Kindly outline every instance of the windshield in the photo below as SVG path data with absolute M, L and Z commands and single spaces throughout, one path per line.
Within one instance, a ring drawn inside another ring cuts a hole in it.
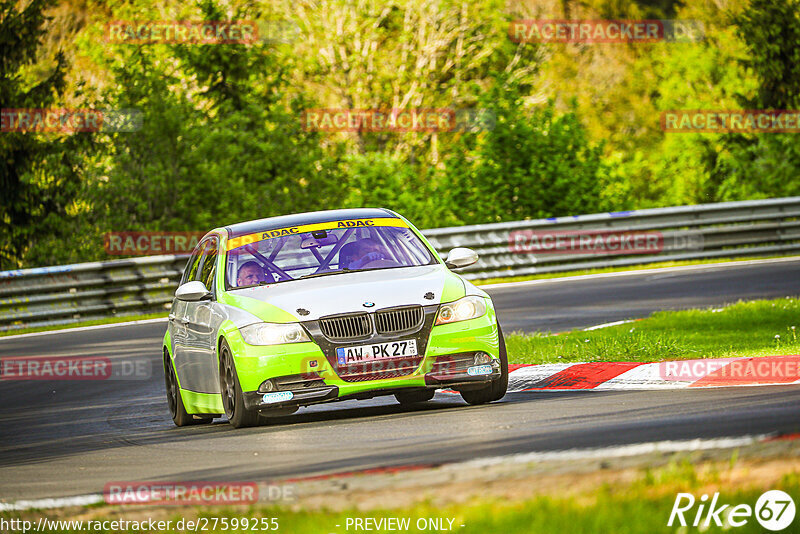
M 232 289 L 356 271 L 419 266 L 435 263 L 435 259 L 419 238 L 399 219 L 377 219 L 333 222 L 273 230 L 230 239 L 228 243 L 226 285 L 228 289 Z

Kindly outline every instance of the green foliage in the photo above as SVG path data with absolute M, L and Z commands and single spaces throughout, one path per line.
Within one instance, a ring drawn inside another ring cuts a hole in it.
M 314 91 L 317 99 L 325 108 L 370 109 L 444 108 L 459 109 L 474 106 L 480 94 L 496 85 L 498 76 L 505 72 L 529 90 L 541 61 L 537 47 L 529 45 L 518 46 L 507 37 L 507 29 L 511 17 L 505 14 L 504 1 L 464 2 L 449 0 L 400 0 L 389 4 L 375 0 L 324 0 L 317 2 L 296 2 L 286 14 L 300 24 L 303 39 L 296 43 L 292 55 L 299 67 L 292 75 L 297 83 Z M 449 136 L 426 132 L 395 133 L 356 132 L 345 137 L 352 152 L 380 151 L 438 165 L 439 159 L 438 144 L 449 145 Z
M 133 48 L 120 45 L 112 69 L 118 83 L 105 97 L 117 107 L 141 109 L 144 114 L 143 127 L 138 133 L 117 133 L 108 138 L 106 163 L 97 170 L 93 183 L 95 214 L 110 230 L 177 230 L 204 231 L 219 225 L 299 211 L 318 209 L 323 201 L 334 207 L 339 200 L 332 185 L 332 158 L 321 150 L 318 134 L 303 131 L 298 116 L 308 104 L 302 96 L 287 97 L 288 82 L 268 43 L 253 45 L 163 45 Z M 224 18 L 210 2 L 203 4 L 203 16 L 210 21 Z M 245 19 L 251 15 L 244 11 L 236 16 Z
M 452 198 L 451 204 L 458 207 L 460 222 L 470 224 L 595 212 L 601 208 L 600 194 L 603 171 L 600 148 L 591 146 L 583 127 L 574 112 L 557 116 L 552 102 L 529 112 L 523 108 L 519 88 L 514 85 L 502 86 L 498 84 L 492 87 L 480 103 L 496 115 L 496 124 L 485 132 L 463 135 L 447 158 L 443 188 Z
M 796 0 L 754 0 L 744 11 L 734 18 L 739 34 L 748 47 L 749 55 L 741 61 L 742 66 L 755 75 L 759 85 L 754 96 L 741 95 L 739 99 L 744 109 L 800 110 L 800 3 Z M 773 196 L 791 196 L 800 194 L 800 144 L 795 133 L 764 133 L 755 135 L 731 135 L 724 140 L 715 160 L 713 170 L 716 181 L 720 183 L 718 197 L 723 200 L 743 198 L 765 198 Z
M 4 107 L 85 107 L 141 110 L 144 122 L 138 132 L 62 135 L 0 134 L 0 166 L 2 183 L 0 268 L 104 259 L 102 233 L 128 230 L 201 231 L 232 222 L 302 211 L 371 205 L 394 208 L 424 228 L 706 202 L 800 194 L 800 146 L 794 134 L 663 133 L 658 117 L 667 109 L 800 108 L 800 18 L 797 0 L 732 0 L 724 4 L 595 0 L 509 8 L 500 0 L 461 3 L 451 0 L 337 0 L 228 3 L 210 0 L 186 4 L 169 0 L 158 8 L 143 0 L 87 4 L 67 2 L 54 11 L 54 23 L 46 27 L 46 1 L 35 0 L 22 9 L 18 3 L 1 0 L 0 103 Z M 507 35 L 509 22 L 521 18 L 674 18 L 702 21 L 706 39 L 693 43 L 579 45 L 515 43 Z M 109 20 L 249 20 L 295 24 L 300 31 L 285 42 L 272 40 L 248 44 L 105 44 L 103 28 Z M 305 129 L 301 117 L 308 108 L 484 110 L 493 120 L 453 132 L 319 132 Z
M 382 152 L 371 152 L 366 154 L 357 154 L 349 155 L 344 158 L 340 167 L 340 184 L 346 184 L 346 195 L 342 201 L 342 207 L 383 207 L 394 210 L 402 214 L 412 216 L 416 224 L 425 227 L 435 227 L 439 225 L 436 214 L 445 207 L 437 204 L 432 197 L 433 191 L 427 175 L 417 167 Z
M 84 162 L 77 153 L 86 143 L 86 135 L 75 135 L 65 139 L 44 134 L 11 131 L 0 133 L 0 190 L 2 194 L 0 205 L 0 270 L 20 267 L 23 263 L 23 257 L 33 241 L 48 236 L 59 238 L 67 235 L 65 220 L 69 218 L 69 208 L 80 187 L 79 172 Z M 63 55 L 59 53 L 49 59 L 46 69 L 37 64 L 37 54 L 40 48 L 47 16 L 43 13 L 52 3 L 46 0 L 34 0 L 23 7 L 16 1 L 3 0 L 0 6 L 0 109 L 36 109 L 56 106 L 65 92 L 67 64 Z M 34 72 L 40 66 L 41 73 Z
M 759 82 L 758 95 L 749 101 L 751 105 L 764 109 L 797 109 L 800 105 L 800 3 L 796 0 L 752 0 L 747 9 L 734 19 L 739 34 L 748 46 L 751 55 L 742 61 L 748 68 L 753 70 Z
M 796 110 L 800 108 L 800 3 L 796 0 L 755 0 L 735 19 L 738 31 L 751 54 L 740 62 L 755 75 L 759 85 L 754 97 L 740 97 L 743 107 L 752 109 Z M 772 196 L 792 196 L 800 193 L 800 144 L 795 133 L 772 133 L 756 135 L 734 135 L 726 139 L 715 163 L 714 171 L 720 184 L 720 199 L 751 198 L 764 198 Z

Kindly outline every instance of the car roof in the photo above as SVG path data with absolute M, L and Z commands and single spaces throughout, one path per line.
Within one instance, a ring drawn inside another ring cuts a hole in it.
M 399 218 L 398 215 L 389 210 L 381 208 L 356 208 L 354 209 L 343 209 L 312 212 L 279 216 L 244 222 L 226 226 L 229 237 L 236 237 L 264 231 L 307 224 L 322 223 L 343 220 L 374 218 Z

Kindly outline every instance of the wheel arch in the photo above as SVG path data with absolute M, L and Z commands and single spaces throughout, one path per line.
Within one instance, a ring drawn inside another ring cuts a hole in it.
M 223 341 L 227 344 L 234 358 L 240 345 L 244 343 L 244 342 L 238 327 L 232 322 L 232 321 L 228 320 L 221 324 L 217 332 L 217 336 L 215 348 L 216 352 L 217 367 L 219 370 L 221 349 Z
M 172 343 L 171 338 L 171 334 L 168 327 L 165 333 L 163 340 L 162 345 L 164 349 L 171 358 L 173 357 Z

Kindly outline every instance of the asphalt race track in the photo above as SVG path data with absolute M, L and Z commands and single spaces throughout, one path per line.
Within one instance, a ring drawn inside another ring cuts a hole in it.
M 800 386 L 719 388 L 707 390 L 513 393 L 494 405 L 471 407 L 453 397 L 439 395 L 427 405 L 404 409 L 390 397 L 369 401 L 337 403 L 302 409 L 296 414 L 257 428 L 236 430 L 220 420 L 212 425 L 176 429 L 169 418 L 160 363 L 160 342 L 167 322 L 4 339 L 0 338 L 0 356 L 100 356 L 115 359 L 147 359 L 153 372 L 149 379 L 89 381 L 1 381 L 0 390 L 0 502 L 97 493 L 110 481 L 267 480 L 397 465 L 434 464 L 495 455 L 645 442 L 800 431 Z M 645 315 L 657 310 L 722 305 L 736 300 L 800 295 L 800 259 L 796 260 L 575 280 L 538 282 L 490 288 L 504 331 L 559 331 Z
M 719 306 L 737 301 L 800 295 L 800 259 L 761 263 L 745 266 L 730 264 L 722 268 L 685 267 L 655 271 L 649 274 L 623 275 L 613 274 L 573 281 L 545 280 L 487 289 L 497 306 L 501 325 L 504 331 L 546 331 L 557 332 L 631 318 L 645 317 L 656 311 Z

